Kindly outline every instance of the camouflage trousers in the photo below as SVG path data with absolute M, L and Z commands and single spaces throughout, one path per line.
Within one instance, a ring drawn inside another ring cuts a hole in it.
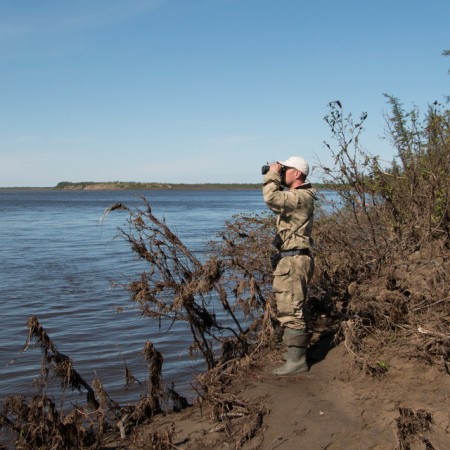
M 273 290 L 275 296 L 277 308 L 277 318 L 281 325 L 289 328 L 301 330 L 307 328 L 308 317 L 308 313 L 305 307 L 308 285 L 312 277 L 314 270 L 314 258 L 304 255 L 298 255 L 282 258 L 274 271 Z

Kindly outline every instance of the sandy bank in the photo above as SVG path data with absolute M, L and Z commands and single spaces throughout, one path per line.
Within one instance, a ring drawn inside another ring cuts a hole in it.
M 328 351 L 326 344 L 313 346 L 308 355 L 312 365 L 309 373 L 288 377 L 272 377 L 271 371 L 279 362 L 279 356 L 267 355 L 260 366 L 240 375 L 235 381 L 233 388 L 243 399 L 264 405 L 267 412 L 264 417 L 262 426 L 253 438 L 245 443 L 243 449 L 393 449 L 397 448 L 426 449 L 448 449 L 450 426 L 448 400 L 450 389 L 450 379 L 443 367 L 428 366 L 421 362 L 402 359 L 386 350 L 386 354 L 382 356 L 390 370 L 378 377 L 368 376 L 355 367 L 350 356 L 343 343 Z M 235 448 L 233 430 L 245 425 L 245 419 L 237 417 L 228 423 L 216 421 L 210 410 L 199 403 L 184 411 L 159 417 L 150 425 L 136 428 L 132 434 L 124 440 L 110 439 L 109 448 L 148 448 L 149 436 L 156 431 L 162 435 L 172 427 L 172 448 L 185 449 L 224 449 Z

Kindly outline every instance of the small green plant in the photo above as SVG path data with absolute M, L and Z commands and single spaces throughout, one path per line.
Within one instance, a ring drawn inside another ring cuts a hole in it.
M 388 364 L 387 366 L 386 362 L 376 362 L 376 364 L 379 368 L 383 370 L 383 372 L 387 372 L 389 369 Z

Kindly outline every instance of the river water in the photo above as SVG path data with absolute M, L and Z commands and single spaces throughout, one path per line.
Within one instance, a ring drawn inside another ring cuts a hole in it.
M 0 318 L 0 403 L 6 395 L 32 393 L 40 371 L 41 351 L 37 344 L 31 345 L 26 352 L 20 353 L 27 339 L 26 323 L 29 316 L 35 314 L 60 352 L 72 358 L 76 369 L 90 385 L 96 372 L 112 399 L 122 404 L 137 401 L 142 391 L 138 383 L 128 389 L 124 388 L 125 375 L 124 361 L 135 377 L 144 383 L 148 368 L 139 353 L 148 339 L 164 354 L 163 383 L 192 399 L 196 396 L 190 385 L 194 375 L 205 368 L 201 362 L 190 361 L 188 350 L 192 337 L 185 324 L 176 322 L 168 333 L 167 326 L 159 327 L 157 322 L 140 316 L 129 299 L 128 292 L 119 287 L 111 288 L 111 282 L 125 282 L 129 277 L 134 278 L 149 267 L 136 259 L 127 242 L 120 238 L 116 238 L 118 227 L 125 227 L 128 211 L 113 211 L 104 221 L 100 220 L 107 208 L 119 201 L 129 206 L 144 206 L 138 195 L 144 195 L 151 205 L 153 214 L 166 222 L 190 250 L 201 256 L 206 241 L 214 238 L 227 219 L 238 213 L 258 213 L 267 210 L 260 190 L 69 191 L 29 189 L 25 190 L 0 189 Z M 84 394 L 71 394 L 69 401 L 84 401 Z M 55 385 L 50 385 L 50 394 L 60 389 Z
M 135 258 L 128 244 L 121 238 L 115 239 L 118 227 L 124 226 L 128 215 L 127 211 L 113 211 L 103 222 L 99 222 L 107 208 L 119 201 L 129 206 L 143 204 L 137 195 L 144 195 L 151 205 L 153 214 L 160 219 L 165 218 L 166 222 L 192 252 L 203 252 L 206 240 L 214 238 L 216 234 L 234 214 L 260 212 L 266 209 L 260 191 L 243 190 L 147 191 L 91 191 L 19 190 L 0 190 L 1 212 L 0 281 L 0 402 L 6 395 L 33 393 L 33 380 L 37 378 L 40 370 L 41 352 L 36 343 L 21 355 L 27 336 L 26 322 L 29 316 L 35 314 L 60 352 L 71 357 L 75 368 L 87 382 L 91 384 L 96 372 L 110 396 L 120 403 L 137 401 L 142 390 L 137 383 L 130 389 L 124 389 L 124 361 L 135 377 L 144 383 L 148 368 L 139 354 L 148 338 L 164 356 L 163 382 L 187 396 L 194 395 L 190 387 L 191 377 L 204 368 L 201 362 L 192 362 L 188 355 L 190 332 L 183 324 L 177 323 L 167 333 L 167 327 L 159 328 L 157 322 L 141 317 L 132 304 L 126 291 L 119 287 L 111 288 L 110 281 L 123 282 L 149 268 Z M 116 308 L 124 308 L 120 314 Z

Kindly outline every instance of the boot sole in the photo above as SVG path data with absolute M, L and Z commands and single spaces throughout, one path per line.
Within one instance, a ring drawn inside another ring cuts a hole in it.
M 272 371 L 272 375 L 277 376 L 287 376 L 299 374 L 308 372 L 310 370 L 308 366 L 304 367 L 302 367 L 298 369 L 288 373 L 286 373 L 278 374 L 276 370 Z

